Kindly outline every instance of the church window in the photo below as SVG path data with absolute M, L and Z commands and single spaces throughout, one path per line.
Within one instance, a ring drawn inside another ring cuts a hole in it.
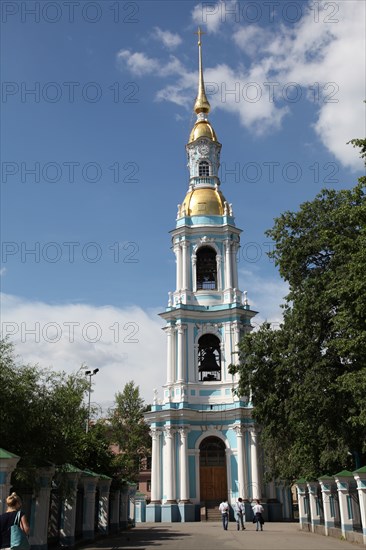
M 205 177 L 210 175 L 209 164 L 207 161 L 201 161 L 199 164 L 199 176 L 201 177 Z
M 205 334 L 198 340 L 198 361 L 199 381 L 221 381 L 221 356 L 220 341 L 218 337 L 212 334 Z
M 197 290 L 217 290 L 217 272 L 216 253 L 214 249 L 208 246 L 205 246 L 200 248 L 197 252 L 197 265 L 196 269 L 197 279 Z

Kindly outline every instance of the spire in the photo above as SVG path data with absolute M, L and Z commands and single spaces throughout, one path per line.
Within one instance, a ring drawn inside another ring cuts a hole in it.
M 198 94 L 195 102 L 194 109 L 197 115 L 200 113 L 208 114 L 210 110 L 210 105 L 206 96 L 205 92 L 203 74 L 202 62 L 201 39 L 201 35 L 204 34 L 198 26 L 198 33 L 194 33 L 198 35 L 199 62 L 199 73 L 198 90 Z

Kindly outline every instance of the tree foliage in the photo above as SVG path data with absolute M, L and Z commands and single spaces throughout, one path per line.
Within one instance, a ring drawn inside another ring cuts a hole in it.
M 139 387 L 134 385 L 134 381 L 129 381 L 125 386 L 122 392 L 117 393 L 115 397 L 115 407 L 112 412 L 110 421 L 113 441 L 118 447 L 120 452 L 115 456 L 115 464 L 122 478 L 129 480 L 127 481 L 137 482 L 138 478 L 141 458 L 150 454 L 151 444 L 151 440 L 149 434 L 149 428 L 144 419 L 143 414 L 147 409 L 142 398 L 140 396 Z
M 13 344 L 7 340 L 0 339 L 0 385 L 2 392 L 0 403 L 0 437 L 1 447 L 21 457 L 16 472 L 16 478 L 21 482 L 32 485 L 35 480 L 35 472 L 38 467 L 53 464 L 60 466 L 66 463 L 71 463 L 81 468 L 88 468 L 99 473 L 110 474 L 113 456 L 110 450 L 104 427 L 97 422 L 86 435 L 85 429 L 88 412 L 85 403 L 85 397 L 88 390 L 88 382 L 82 374 L 67 375 L 63 372 L 56 372 L 33 365 L 18 364 Z
M 350 190 L 323 190 L 313 201 L 302 204 L 298 212 L 286 212 L 275 220 L 274 227 L 266 233 L 275 241 L 275 250 L 270 254 L 279 268 L 280 274 L 289 284 L 289 293 L 285 300 L 283 322 L 278 330 L 273 330 L 267 322 L 256 332 L 245 336 L 240 345 L 240 363 L 231 371 L 240 373 L 239 393 L 247 396 L 251 390 L 255 418 L 261 427 L 261 437 L 265 452 L 268 475 L 287 479 L 316 477 L 325 473 L 335 473 L 341 469 L 358 467 L 360 458 L 366 459 L 366 279 L 366 178 L 361 178 L 358 185 Z

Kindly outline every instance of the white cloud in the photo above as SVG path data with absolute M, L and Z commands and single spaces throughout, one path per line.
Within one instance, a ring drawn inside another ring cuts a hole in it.
M 150 58 L 142 52 L 137 52 L 133 53 L 128 50 L 120 50 L 117 54 L 117 59 L 118 65 L 122 68 L 126 65 L 129 70 L 135 75 L 140 76 L 156 72 L 160 68 L 159 63 L 155 58 Z
M 153 388 L 157 388 L 161 397 L 161 386 L 165 383 L 166 367 L 166 341 L 161 322 L 156 312 L 146 312 L 136 306 L 122 309 L 111 306 L 98 307 L 90 305 L 76 304 L 53 305 L 42 302 L 26 301 L 18 297 L 2 294 L 2 336 L 9 334 L 22 361 L 26 363 L 38 363 L 43 367 L 50 367 L 57 371 L 76 372 L 84 362 L 90 369 L 99 368 L 100 372 L 93 380 L 93 388 L 92 401 L 101 404 L 113 402 L 115 393 L 123 390 L 124 385 L 132 379 L 140 388 L 140 393 L 147 403 L 152 403 Z
M 158 27 L 155 27 L 153 36 L 158 40 L 162 42 L 165 47 L 169 49 L 174 49 L 179 45 L 180 45 L 182 41 L 181 37 L 177 34 L 172 33 L 169 31 L 164 31 Z
M 239 288 L 248 289 L 248 298 L 249 304 L 252 310 L 258 311 L 258 314 L 251 320 L 251 324 L 257 329 L 264 321 L 270 322 L 274 327 L 278 326 L 283 320 L 282 310 L 280 305 L 284 303 L 284 297 L 289 293 L 289 288 L 287 283 L 277 277 L 270 278 L 262 276 L 259 271 L 254 268 L 252 269 L 239 268 Z

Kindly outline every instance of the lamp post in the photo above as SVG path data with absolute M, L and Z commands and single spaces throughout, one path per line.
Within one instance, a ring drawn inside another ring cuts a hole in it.
M 88 414 L 86 424 L 86 433 L 88 433 L 89 429 L 90 416 L 91 404 L 91 378 L 99 372 L 99 371 L 98 367 L 92 371 L 90 370 L 85 371 L 85 375 L 90 377 L 89 378 L 88 398 Z

